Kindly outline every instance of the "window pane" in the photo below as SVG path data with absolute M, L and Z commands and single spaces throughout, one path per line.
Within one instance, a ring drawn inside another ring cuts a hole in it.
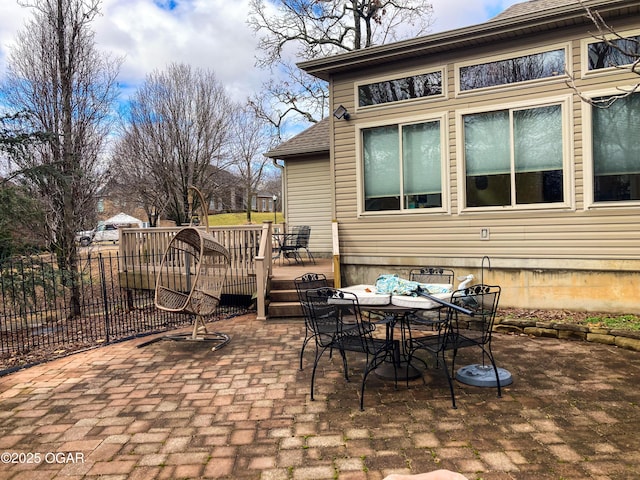
M 441 156 L 440 121 L 403 126 L 403 148 L 403 163 L 405 208 L 428 208 L 441 206 Z
M 365 210 L 378 210 L 399 209 L 400 189 L 399 134 L 398 127 L 394 125 L 363 130 Z
M 562 166 L 563 162 L 562 135 L 562 110 L 560 105 L 549 106 L 515 111 L 513 115 L 514 129 L 514 163 L 516 175 L 516 204 L 559 202 L 563 200 Z
M 468 207 L 502 206 L 511 204 L 511 187 L 510 174 L 498 174 L 494 175 L 466 176 L 466 201 Z
M 499 111 L 486 113 L 469 115 L 464 117 L 464 129 L 467 206 L 473 207 L 484 206 L 511 205 L 509 111 Z
M 638 186 L 638 177 L 640 177 L 640 143 L 637 139 L 637 134 L 640 129 L 640 94 L 635 94 L 617 100 L 607 108 L 599 108 L 593 107 L 593 132 L 592 137 L 594 180 L 594 201 L 600 201 L 640 200 L 640 190 Z
M 509 111 L 498 111 L 488 113 L 465 115 L 464 120 L 465 162 L 467 175 L 483 175 L 510 172 L 510 152 Z
M 434 72 L 430 73 L 363 85 L 358 86 L 359 106 L 366 106 L 419 98 L 442 94 L 442 72 Z
M 594 70 L 601 69 L 632 64 L 640 55 L 640 36 L 633 36 L 623 39 L 615 39 L 608 42 L 597 42 L 589 44 L 588 49 L 588 62 L 589 60 L 588 70 Z
M 557 50 L 475 65 L 460 67 L 460 90 L 463 91 L 527 81 L 547 78 L 563 74 L 565 70 L 565 49 Z

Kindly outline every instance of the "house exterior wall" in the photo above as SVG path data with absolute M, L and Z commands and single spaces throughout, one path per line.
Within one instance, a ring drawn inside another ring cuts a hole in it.
M 331 180 L 328 157 L 320 156 L 303 159 L 298 159 L 286 162 L 286 220 L 289 226 L 302 225 L 307 225 L 311 226 L 310 245 L 310 250 L 314 256 L 329 257 L 332 249 L 331 232 L 332 211 L 331 190 Z
M 372 283 L 379 273 L 397 273 L 407 275 L 411 266 L 436 265 L 452 267 L 460 275 L 471 273 L 503 288 L 501 305 L 528 308 L 562 308 L 609 311 L 635 311 L 637 304 L 633 295 L 640 287 L 640 202 L 595 205 L 591 200 L 590 153 L 591 138 L 590 109 L 567 84 L 567 76 L 460 94 L 456 88 L 456 70 L 461 63 L 475 61 L 486 62 L 503 55 L 516 56 L 548 46 L 567 46 L 569 62 L 567 66 L 575 78 L 578 90 L 586 94 L 611 93 L 617 87 L 633 85 L 640 80 L 638 76 L 621 70 L 584 76 L 583 41 L 592 39 L 593 24 L 531 37 L 523 35 L 508 42 L 466 49 L 395 64 L 391 61 L 382 62 L 373 69 L 359 69 L 348 74 L 333 74 L 331 81 L 333 108 L 343 104 L 352 115 L 349 121 L 332 119 L 332 173 L 335 186 L 335 217 L 339 223 L 343 284 Z M 565 199 L 563 205 L 537 205 L 508 208 L 469 209 L 464 207 L 464 168 L 461 152 L 463 148 L 461 117 L 464 113 L 489 111 L 506 106 L 515 108 L 545 104 L 548 100 L 563 104 Z M 362 205 L 362 172 L 361 129 L 368 127 L 437 117 L 446 125 L 443 145 L 449 162 L 444 172 L 443 207 L 439 211 L 365 212 Z M 444 69 L 444 94 L 442 98 L 412 100 L 362 108 L 356 106 L 356 83 L 389 76 L 401 77 L 430 67 Z M 612 24 L 620 32 L 640 29 L 640 18 L 630 17 Z M 490 258 L 491 270 L 479 271 L 484 255 Z

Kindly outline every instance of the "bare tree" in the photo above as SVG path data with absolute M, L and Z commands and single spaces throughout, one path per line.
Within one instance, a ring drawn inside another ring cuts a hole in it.
M 179 225 L 187 220 L 188 210 L 188 187 L 195 184 L 210 199 L 216 188 L 216 168 L 222 168 L 226 163 L 230 121 L 233 117 L 233 107 L 224 89 L 213 72 L 193 68 L 183 64 L 172 64 L 164 71 L 156 71 L 150 74 L 129 103 L 128 114 L 124 120 L 122 136 L 115 150 L 111 173 L 117 178 L 123 188 L 136 193 L 149 214 L 163 212 Z
M 4 88 L 5 104 L 17 111 L 29 111 L 30 130 L 49 132 L 49 139 L 36 147 L 32 155 L 16 158 L 17 167 L 23 170 L 25 181 L 33 193 L 42 199 L 46 209 L 46 221 L 52 246 L 61 270 L 73 273 L 77 270 L 75 231 L 87 216 L 93 213 L 100 158 L 110 127 L 110 112 L 117 93 L 115 80 L 119 70 L 120 62 L 97 52 L 91 23 L 99 13 L 100 0 L 34 0 L 23 2 L 23 6 L 33 8 L 33 17 L 18 35 L 8 61 L 8 75 Z M 79 314 L 79 291 L 72 285 L 72 314 Z M 47 170 L 32 168 L 39 165 L 49 166 Z
M 328 96 L 326 84 L 298 70 L 287 57 L 294 55 L 300 60 L 308 60 L 425 34 L 431 25 L 433 9 L 428 0 L 280 0 L 276 2 L 266 2 L 262 0 L 251 0 L 248 24 L 261 35 L 258 46 L 261 53 L 257 61 L 259 66 L 284 73 L 286 81 L 265 83 L 262 94 L 253 98 L 252 105 L 258 114 L 280 130 L 286 118 L 293 112 L 312 122 L 316 122 L 327 114 Z M 277 11 L 273 14 L 273 3 L 277 4 Z M 271 95 L 263 95 L 265 91 Z
M 599 12 L 588 7 L 581 1 L 587 16 L 593 23 L 598 31 L 592 36 L 600 42 L 590 45 L 588 64 L 594 68 L 617 68 L 640 76 L 640 36 L 623 36 L 607 23 Z M 640 82 L 628 88 L 618 88 L 619 93 L 602 98 L 592 98 L 584 95 L 577 86 L 574 76 L 569 76 L 567 83 L 583 101 L 599 108 L 607 108 L 619 99 L 624 98 L 640 90 Z
M 273 137 L 269 131 L 268 125 L 258 119 L 254 111 L 249 106 L 239 110 L 234 120 L 232 128 L 232 151 L 233 165 L 239 174 L 246 195 L 246 214 L 247 222 L 251 222 L 252 199 L 257 193 L 265 178 L 270 160 L 262 154 L 270 148 Z

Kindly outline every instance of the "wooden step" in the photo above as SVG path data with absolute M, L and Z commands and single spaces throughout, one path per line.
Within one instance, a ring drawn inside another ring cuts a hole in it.
M 268 320 L 296 319 L 302 322 L 304 321 L 301 307 L 299 301 L 293 302 L 270 302 L 268 308 Z

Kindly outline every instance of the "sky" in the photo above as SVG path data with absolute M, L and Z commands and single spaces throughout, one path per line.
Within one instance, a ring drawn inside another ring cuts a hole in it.
M 254 66 L 256 39 L 246 23 L 249 0 L 102 0 L 102 14 L 92 25 L 96 35 L 96 42 L 99 49 L 124 59 L 119 78 L 125 97 L 144 81 L 145 76 L 155 70 L 162 70 L 171 63 L 187 63 L 194 67 L 213 70 L 233 101 L 242 102 L 260 89 L 265 73 Z M 431 0 L 434 10 L 434 23 L 430 34 L 480 23 L 489 19 L 520 0 Z M 28 8 L 20 7 L 17 0 L 0 0 L 0 82 L 5 73 L 7 54 L 18 30 L 22 29 L 31 12 Z

